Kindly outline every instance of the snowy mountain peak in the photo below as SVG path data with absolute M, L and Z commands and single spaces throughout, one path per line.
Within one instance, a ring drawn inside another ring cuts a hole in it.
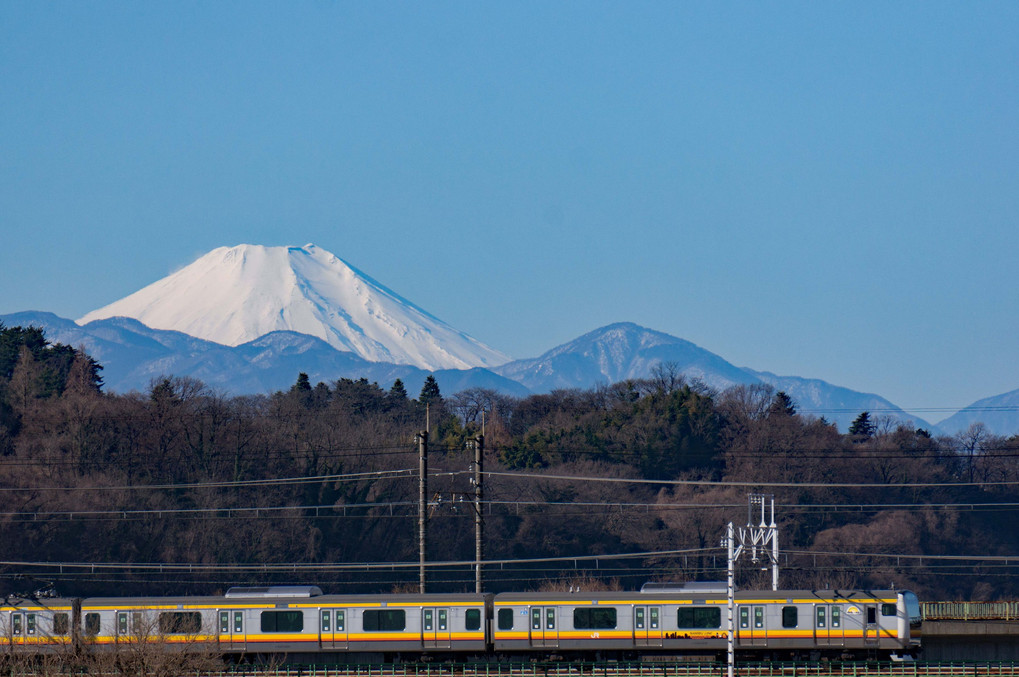
M 228 346 L 237 346 L 275 331 L 292 331 L 318 337 L 339 350 L 352 352 L 368 361 L 410 364 L 425 369 L 488 367 L 505 363 L 508 357 L 444 323 L 329 252 L 311 244 L 300 247 L 272 247 L 244 244 L 215 249 L 186 267 L 118 301 L 91 312 L 76 321 L 80 324 L 117 316 L 131 317 L 155 329 L 173 330 Z

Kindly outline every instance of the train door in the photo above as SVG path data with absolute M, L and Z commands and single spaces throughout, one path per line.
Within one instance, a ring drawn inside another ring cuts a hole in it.
M 219 628 L 219 637 L 221 648 L 229 650 L 245 650 L 246 646 L 245 637 L 244 618 L 244 614 L 242 610 L 231 609 L 233 610 L 220 610 L 218 614 Z
M 766 646 L 766 607 L 762 605 L 739 605 L 736 634 L 736 641 L 739 646 L 746 647 L 761 647 Z
M 451 633 L 450 624 L 450 613 L 448 608 L 423 608 L 422 613 L 422 638 L 424 648 L 435 648 L 446 649 L 450 648 Z
M 634 610 L 634 638 L 636 646 L 662 646 L 663 636 L 661 625 L 661 606 L 636 606 Z
M 129 623 L 129 611 L 116 611 L 115 636 L 115 642 L 118 643 L 128 642 L 132 639 Z
M 25 614 L 21 612 L 13 612 L 11 615 L 11 628 L 12 644 L 24 644 L 25 622 Z
M 531 645 L 535 647 L 558 647 L 558 629 L 556 607 L 551 606 L 547 607 L 530 607 L 530 629 Z
M 864 610 L 865 616 L 863 634 L 865 647 L 876 647 L 879 642 L 877 607 L 874 605 L 865 605 Z
M 33 643 L 37 629 L 37 613 L 13 612 L 11 619 L 11 626 L 14 643 L 25 644 Z
M 322 649 L 348 649 L 348 639 L 346 627 L 346 609 L 319 609 L 320 629 L 320 643 Z
M 819 647 L 844 647 L 844 634 L 842 624 L 842 611 L 840 605 L 816 605 L 815 610 L 815 621 L 814 625 L 816 642 Z

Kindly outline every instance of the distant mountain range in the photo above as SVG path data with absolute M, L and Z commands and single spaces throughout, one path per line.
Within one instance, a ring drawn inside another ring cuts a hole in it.
M 362 377 L 388 388 L 397 377 L 402 380 L 411 394 L 418 392 L 428 374 L 434 374 L 443 392 L 448 394 L 475 387 L 492 389 L 518 396 L 571 388 L 584 389 L 632 378 L 648 378 L 657 364 L 675 364 L 686 377 L 720 390 L 738 383 L 766 383 L 790 395 L 802 413 L 825 417 L 844 430 L 862 410 L 906 420 L 937 433 L 939 429 L 924 420 L 911 416 L 884 398 L 835 386 L 819 380 L 787 377 L 735 367 L 722 358 L 687 341 L 629 323 L 614 324 L 592 332 L 530 360 L 518 360 L 493 369 L 443 370 L 428 371 L 414 366 L 383 362 L 370 362 L 350 352 L 338 350 L 318 338 L 289 331 L 277 331 L 238 346 L 227 346 L 174 331 L 152 329 L 134 319 L 119 317 L 92 321 L 82 326 L 51 313 L 31 311 L 0 316 L 6 326 L 41 326 L 51 341 L 83 348 L 105 368 L 102 373 L 107 390 L 117 392 L 146 391 L 153 380 L 163 375 L 191 376 L 228 395 L 266 393 L 290 388 L 299 372 L 307 372 L 312 382 Z
M 862 393 L 821 381 L 742 368 L 686 340 L 630 323 L 609 324 L 534 358 L 513 361 L 417 307 L 329 253 L 310 244 L 302 248 L 242 246 L 214 250 L 191 265 L 115 303 L 88 314 L 76 322 L 47 312 L 29 311 L 0 316 L 4 326 L 41 326 L 51 341 L 85 348 L 102 366 L 107 391 L 146 391 L 153 379 L 166 375 L 194 377 L 227 395 L 265 393 L 289 388 L 302 371 L 314 382 L 363 377 L 387 389 L 399 377 L 411 394 L 418 392 L 426 377 L 432 373 L 446 395 L 477 386 L 517 396 L 568 388 L 585 389 L 622 380 L 649 377 L 657 365 L 675 365 L 686 377 L 720 390 L 736 384 L 768 384 L 788 394 L 802 413 L 826 417 L 844 431 L 862 410 L 906 421 L 935 433 L 953 434 L 980 420 L 995 434 L 1011 435 L 1019 431 L 1019 390 L 981 400 L 934 426 L 874 394 Z
M 307 373 L 312 383 L 347 378 L 364 378 L 388 387 L 397 379 L 401 379 L 410 394 L 418 392 L 429 374 L 434 374 L 443 392 L 450 393 L 473 387 L 489 388 L 517 396 L 529 394 L 528 388 L 483 368 L 426 370 L 410 365 L 368 361 L 350 352 L 340 351 L 316 337 L 289 331 L 276 331 L 239 346 L 228 346 L 190 336 L 181 332 L 153 329 L 131 318 L 119 317 L 93 321 L 82 326 L 48 312 L 27 311 L 0 316 L 5 326 L 35 326 L 44 328 L 48 340 L 83 348 L 103 366 L 102 374 L 106 390 L 124 393 L 134 390 L 145 392 L 153 379 L 167 375 L 193 377 L 228 395 L 268 393 L 289 388 L 301 371 Z

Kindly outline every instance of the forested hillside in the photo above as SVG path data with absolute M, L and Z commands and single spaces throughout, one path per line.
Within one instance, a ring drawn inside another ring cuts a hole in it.
M 429 561 L 470 561 L 474 558 L 473 452 L 468 446 L 485 427 L 485 578 L 491 591 L 576 584 L 634 589 L 647 580 L 723 580 L 726 562 L 719 544 L 726 523 L 746 524 L 748 493 L 774 494 L 780 533 L 782 587 L 896 586 L 913 588 L 924 598 L 996 599 L 1018 595 L 1019 535 L 1010 527 L 1019 505 L 1019 438 L 995 438 L 978 426 L 957 437 L 940 439 L 863 413 L 845 436 L 824 420 L 800 416 L 790 398 L 765 386 L 739 386 L 718 393 L 685 380 L 666 364 L 651 379 L 515 399 L 485 389 L 443 394 L 431 379 L 415 398 L 399 382 L 383 387 L 362 379 L 313 384 L 301 373 L 288 391 L 254 397 L 223 397 L 194 379 L 166 376 L 143 393 L 103 394 L 100 365 L 72 347 L 48 344 L 40 330 L 0 327 L 0 536 L 5 545 L 0 582 L 5 594 L 24 594 L 53 584 L 61 594 L 213 593 L 232 585 L 277 582 L 318 584 L 328 591 L 417 589 L 418 432 L 429 427 Z M 428 570 L 430 590 L 474 590 L 471 566 L 449 566 Z M 745 555 L 737 571 L 742 587 L 768 587 L 771 574 Z

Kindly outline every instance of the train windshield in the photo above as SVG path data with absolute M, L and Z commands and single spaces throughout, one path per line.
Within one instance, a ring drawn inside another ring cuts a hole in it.
M 910 622 L 910 626 L 914 628 L 920 627 L 922 621 L 920 605 L 917 597 L 913 592 L 906 591 L 902 593 L 906 611 L 908 617 Z

